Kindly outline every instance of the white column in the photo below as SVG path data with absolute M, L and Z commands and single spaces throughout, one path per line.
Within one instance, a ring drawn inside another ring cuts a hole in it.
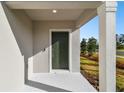
M 117 3 L 113 1 L 108 1 L 110 2 L 104 2 L 104 4 L 103 4 L 97 9 L 99 18 L 99 85 L 100 91 L 114 91 L 112 92 L 116 91 L 116 39 L 115 35 L 116 19 L 115 21 L 116 17 L 116 9 Z

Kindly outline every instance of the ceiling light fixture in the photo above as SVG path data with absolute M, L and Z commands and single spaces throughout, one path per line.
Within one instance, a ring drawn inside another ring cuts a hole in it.
M 53 10 L 52 12 L 55 13 L 57 13 L 57 10 Z

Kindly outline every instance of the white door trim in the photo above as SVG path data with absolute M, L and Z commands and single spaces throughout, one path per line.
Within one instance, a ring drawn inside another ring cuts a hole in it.
M 72 47 L 72 38 L 71 34 L 72 30 L 70 29 L 50 29 L 49 32 L 49 47 L 50 45 L 49 50 L 49 72 L 71 72 L 72 70 L 72 63 L 71 58 L 72 60 L 71 56 L 72 52 L 71 54 L 72 49 L 71 51 Z M 56 71 L 58 70 L 52 70 L 52 60 L 51 57 L 52 59 L 52 54 L 51 49 L 52 51 L 51 44 L 52 40 L 51 42 L 52 39 L 50 38 L 52 38 L 51 33 L 53 32 L 69 32 L 69 71 L 67 70 L 68 71 L 60 70 Z

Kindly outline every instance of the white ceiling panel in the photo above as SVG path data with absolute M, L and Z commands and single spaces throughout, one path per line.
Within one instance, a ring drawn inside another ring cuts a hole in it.
M 77 9 L 79 10 L 76 9 L 72 9 L 74 10 L 70 9 L 72 10 L 66 9 L 67 10 L 61 9 L 62 10 L 57 10 L 57 13 L 53 13 L 51 9 L 46 9 L 48 10 L 44 9 L 46 10 L 42 9 L 44 10 L 25 10 L 25 11 L 29 17 L 33 20 L 77 20 L 79 17 L 83 12 L 83 10 Z

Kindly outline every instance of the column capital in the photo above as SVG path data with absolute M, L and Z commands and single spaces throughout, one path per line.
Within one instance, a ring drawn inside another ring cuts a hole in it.
M 116 12 L 117 8 L 117 2 L 115 1 L 105 1 L 102 5 L 97 8 L 97 12 L 98 14 L 102 12 Z

